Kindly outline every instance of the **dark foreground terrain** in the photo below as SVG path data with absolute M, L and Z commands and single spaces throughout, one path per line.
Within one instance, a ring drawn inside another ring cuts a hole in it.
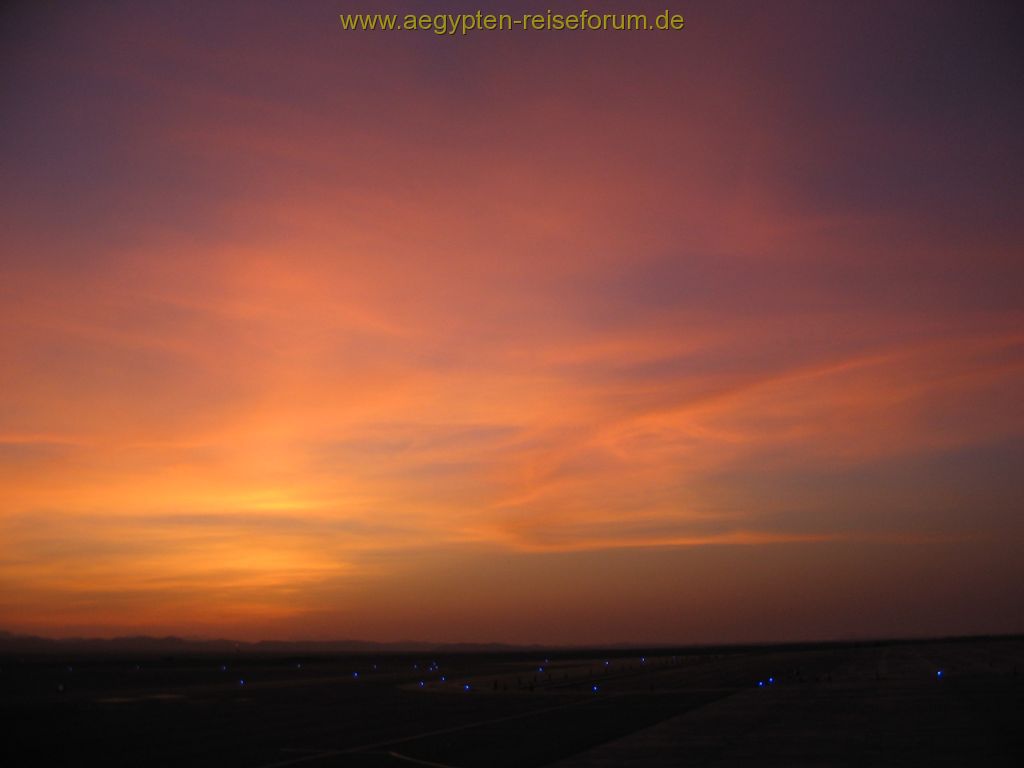
M 62 765 L 370 766 L 530 767 L 804 765 L 1024 765 L 1024 638 L 996 639 L 777 647 L 559 653 L 531 652 L 431 655 L 259 656 L 245 653 L 121 657 L 14 654 L 0 659 L 0 765 Z

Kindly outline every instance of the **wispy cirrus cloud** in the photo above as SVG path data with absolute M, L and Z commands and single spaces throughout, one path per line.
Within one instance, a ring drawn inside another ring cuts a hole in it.
M 1014 567 L 997 542 L 1019 535 L 1019 486 L 1010 470 L 1024 426 L 1019 194 L 1020 153 L 1008 152 L 1024 121 L 1014 81 L 1015 56 L 994 8 L 965 20 L 929 7 L 925 20 L 887 7 L 884 30 L 866 9 L 700 9 L 683 45 L 585 37 L 444 41 L 351 36 L 341 48 L 327 22 L 257 1 L 237 10 L 155 15 L 143 6 L 82 21 L 42 8 L 17 18 L 48 22 L 38 44 L 11 47 L 2 221 L 6 248 L 0 260 L 0 581 L 9 586 L 0 618 L 22 627 L 227 626 L 248 635 L 305 627 L 328 633 L 342 622 L 401 637 L 400 614 L 426 634 L 467 633 L 479 615 L 526 639 L 466 585 L 478 580 L 519 610 L 566 569 L 559 599 L 588 606 L 654 564 L 712 586 L 693 603 L 718 618 L 722 636 L 745 633 L 720 617 L 756 599 L 796 611 L 794 577 L 772 582 L 759 563 L 856 594 L 855 561 L 881 551 L 891 581 L 906 575 L 894 551 L 929 572 L 955 540 L 1001 575 Z M 622 607 L 661 638 L 689 636 L 690 624 Z M 608 629 L 600 617 L 578 614 L 578 637 Z M 824 552 L 840 553 L 846 572 L 830 574 Z

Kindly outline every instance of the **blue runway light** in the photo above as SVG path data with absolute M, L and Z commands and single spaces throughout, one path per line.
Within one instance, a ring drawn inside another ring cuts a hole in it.
M 759 688 L 760 687 L 764 687 L 765 685 L 765 684 L 763 680 L 759 680 L 757 684 Z
M 421 688 L 425 686 L 425 682 L 421 680 L 420 682 L 419 680 L 419 687 L 421 687 Z
M 596 685 L 592 685 L 592 692 L 598 692 L 599 688 L 599 686 L 595 684 Z
M 241 686 L 245 686 L 246 682 L 244 679 L 240 679 L 239 681 L 239 685 Z
M 443 676 L 439 679 L 441 679 L 441 682 L 446 682 L 446 676 Z
M 944 675 L 944 670 L 940 670 L 942 669 L 938 670 L 936 674 L 937 678 L 942 678 Z
M 543 673 L 544 671 L 544 667 L 539 667 L 538 670 L 539 673 Z
M 468 691 L 470 690 L 470 686 L 469 684 L 465 684 L 464 686 L 464 690 Z
M 770 684 L 774 684 L 775 680 L 774 677 L 769 677 L 768 679 L 768 683 Z
M 359 673 L 358 671 L 354 671 L 352 674 L 354 679 L 355 678 L 358 679 L 359 677 Z

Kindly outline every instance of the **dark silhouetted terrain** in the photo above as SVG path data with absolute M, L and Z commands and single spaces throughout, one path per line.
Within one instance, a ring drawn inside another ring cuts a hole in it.
M 72 765 L 377 766 L 530 767 L 800 765 L 1018 765 L 1024 757 L 1024 638 L 1008 638 L 684 649 L 546 651 L 522 648 L 460 653 L 443 646 L 430 653 L 377 648 L 359 653 L 300 652 L 285 644 L 268 646 L 143 639 L 98 642 L 40 641 L 4 636 L 0 668 L 0 717 L 5 726 L 0 755 L 2 765 Z

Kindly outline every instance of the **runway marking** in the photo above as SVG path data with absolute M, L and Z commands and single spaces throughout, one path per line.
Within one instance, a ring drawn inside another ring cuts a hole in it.
M 258 768 L 279 768 L 316 761 L 331 757 L 380 749 L 438 735 L 444 735 L 483 726 L 520 719 L 550 712 L 589 704 L 598 701 L 597 697 L 589 698 L 512 715 L 504 716 L 416 734 L 409 736 L 386 740 L 338 750 L 326 750 L 320 753 L 298 757 L 263 765 Z M 599 699 L 607 700 L 620 694 L 605 694 Z
M 184 699 L 186 697 L 182 694 L 160 693 L 131 697 L 109 697 L 94 699 L 98 703 L 118 704 L 135 703 L 145 701 L 167 701 Z
M 431 768 L 456 768 L 450 765 L 423 760 L 398 753 L 390 750 L 387 754 L 396 759 Z

